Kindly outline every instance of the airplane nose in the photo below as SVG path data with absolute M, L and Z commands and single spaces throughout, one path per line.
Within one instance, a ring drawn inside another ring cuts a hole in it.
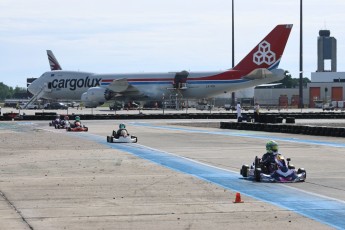
M 28 91 L 32 94 L 34 94 L 34 95 L 38 93 L 38 85 L 37 83 L 38 79 L 34 80 L 28 87 Z

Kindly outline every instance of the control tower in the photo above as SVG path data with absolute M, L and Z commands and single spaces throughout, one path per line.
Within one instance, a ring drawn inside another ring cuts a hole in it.
M 327 72 L 331 71 L 332 72 L 336 72 L 337 70 L 337 54 L 336 56 L 337 50 L 336 46 L 337 44 L 336 40 L 334 37 L 330 37 L 330 31 L 328 30 L 320 30 L 318 39 L 317 43 L 318 51 L 317 49 L 318 55 L 318 63 L 317 72 Z M 331 60 L 331 70 L 325 70 L 325 60 Z

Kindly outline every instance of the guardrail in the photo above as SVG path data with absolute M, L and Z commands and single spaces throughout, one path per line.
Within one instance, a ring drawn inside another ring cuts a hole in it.
M 62 118 L 67 115 L 72 119 L 76 116 L 80 116 L 82 120 L 88 120 L 119 119 L 123 120 L 130 119 L 237 119 L 236 114 L 234 113 L 182 113 L 160 114 L 151 114 L 139 113 L 137 114 L 94 114 L 60 114 Z M 286 123 L 294 123 L 296 119 L 345 119 L 345 113 L 319 112 L 321 113 L 264 113 L 260 114 L 258 122 L 263 123 L 282 123 L 283 119 L 286 120 Z M 0 115 L 0 119 L 5 120 L 48 120 L 55 119 L 57 112 L 38 112 L 34 115 L 21 115 L 17 113 L 6 113 L 1 116 Z M 253 121 L 253 113 L 242 113 L 244 121 Z
M 331 127 L 319 126 L 305 125 L 283 124 L 260 123 L 238 122 L 220 122 L 220 128 L 223 129 L 251 130 L 256 131 L 274 132 L 287 133 L 300 134 L 311 135 L 324 136 L 341 137 L 345 137 L 345 128 L 340 127 Z

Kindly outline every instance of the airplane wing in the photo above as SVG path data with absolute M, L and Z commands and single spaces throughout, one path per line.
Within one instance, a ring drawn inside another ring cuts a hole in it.
M 139 95 L 141 94 L 139 90 L 135 87 L 129 84 L 126 78 L 121 78 L 123 79 L 116 79 L 114 80 L 106 87 L 107 91 L 107 100 L 111 99 L 112 98 L 124 96 L 129 95 L 127 96 Z
M 130 84 L 129 86 L 127 79 L 123 78 L 124 79 L 116 79 L 111 82 L 107 87 L 107 89 L 108 89 L 116 93 L 121 93 L 125 91 L 129 88 Z
M 250 80 L 260 79 L 263 79 L 267 77 L 269 77 L 273 75 L 284 75 L 284 70 L 280 69 L 275 69 L 269 70 L 265 68 L 259 68 L 254 70 L 242 78 Z
M 262 87 L 275 86 L 283 84 L 281 83 L 273 83 L 269 84 L 264 84 L 258 85 L 255 87 Z

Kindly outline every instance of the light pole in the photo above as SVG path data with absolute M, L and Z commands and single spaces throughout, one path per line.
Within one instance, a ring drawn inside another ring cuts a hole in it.
M 232 0 L 232 67 L 234 67 L 234 0 Z
M 300 0 L 300 61 L 299 65 L 300 69 L 299 80 L 299 108 L 303 108 L 304 107 L 303 102 L 303 30 L 302 26 L 303 24 L 302 4 L 302 0 Z
M 235 64 L 233 63 L 235 62 L 234 59 L 235 61 L 234 52 L 234 0 L 232 0 L 232 68 L 233 68 Z M 232 103 L 231 103 L 233 107 L 235 104 L 235 92 L 232 92 Z
M 164 116 L 165 104 L 166 106 L 165 101 L 165 96 L 164 92 L 162 96 L 163 101 L 163 105 L 162 106 L 163 110 L 163 114 Z

